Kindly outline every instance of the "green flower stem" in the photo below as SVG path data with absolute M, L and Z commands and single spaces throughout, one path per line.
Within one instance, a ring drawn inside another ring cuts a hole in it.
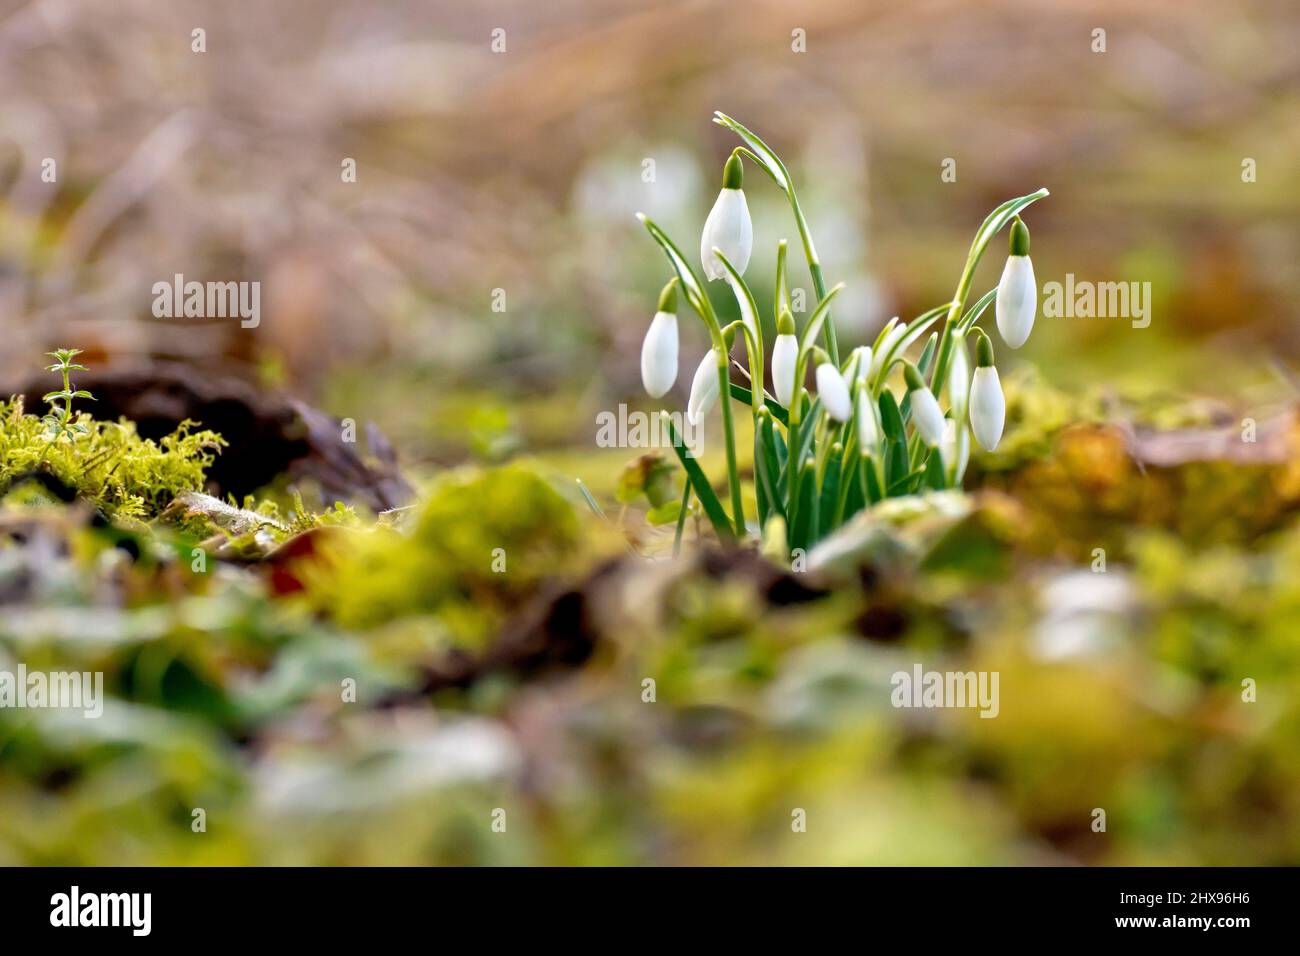
M 826 296 L 825 281 L 807 222 L 798 200 L 789 171 L 774 150 L 753 132 L 726 114 L 715 111 L 714 122 L 727 128 L 738 135 L 748 146 L 736 148 L 766 171 L 781 190 L 786 194 L 794 216 L 819 301 Z M 834 324 L 827 320 L 825 331 L 827 349 L 836 365 L 840 365 Z
M 961 317 L 974 277 L 975 271 L 988 245 L 1005 224 L 1012 221 L 1019 212 L 1032 203 L 1049 195 L 1048 189 L 1042 188 L 1033 193 L 1005 202 L 986 218 L 974 238 L 954 296 L 948 310 L 940 340 L 940 346 L 930 379 L 932 390 L 937 392 L 935 385 L 941 385 L 948 370 L 951 348 L 951 333 L 953 326 Z
M 689 507 L 692 490 L 689 475 L 684 483 L 684 489 L 674 535 L 673 552 L 674 557 L 679 556 L 682 539 L 684 524 Z
M 819 301 L 825 298 L 827 289 L 821 264 L 813 242 L 808 224 L 791 181 L 786 173 L 787 181 L 783 188 L 791 207 L 814 286 L 816 297 Z M 839 357 L 836 333 L 829 312 L 823 331 L 828 353 L 838 367 Z M 737 147 L 735 151 L 746 155 L 761 168 L 768 168 L 765 162 L 754 153 L 745 147 Z
M 799 470 L 797 457 L 800 440 L 800 425 L 804 391 L 800 383 L 796 382 L 796 392 L 788 410 L 787 445 L 788 450 L 786 470 L 787 482 L 787 504 L 788 526 L 793 529 L 798 503 Z
M 746 532 L 735 445 L 729 370 L 730 356 L 724 345 L 716 351 L 719 355 L 718 372 L 726 455 L 733 514 L 733 523 L 738 537 L 743 537 Z
M 680 281 L 684 295 L 707 327 L 713 347 L 719 357 L 718 368 L 720 393 L 729 482 L 733 509 L 732 523 L 738 535 L 745 535 L 745 526 L 738 469 L 736 459 L 729 370 L 729 351 L 719 322 L 708 295 L 694 271 L 678 248 L 657 224 L 639 212 L 638 217 L 665 253 Z
M 728 274 L 732 288 L 742 312 L 742 317 L 739 323 L 745 340 L 750 376 L 751 406 L 756 424 L 759 411 L 764 405 L 765 399 L 764 389 L 765 371 L 761 324 L 755 298 L 740 274 L 721 251 L 715 247 L 713 252 Z M 754 324 L 753 329 L 743 321 L 746 305 Z M 743 295 L 744 303 L 739 301 Z

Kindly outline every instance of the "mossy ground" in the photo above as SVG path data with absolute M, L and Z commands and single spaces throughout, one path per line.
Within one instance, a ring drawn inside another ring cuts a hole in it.
M 75 508 L 8 504 L 0 514 L 0 666 L 103 671 L 109 702 L 98 722 L 54 711 L 0 711 L 0 863 L 1293 863 L 1300 859 L 1299 679 L 1293 630 L 1300 613 L 1300 534 L 1292 476 L 1300 454 L 1252 467 L 1210 461 L 1141 470 L 1128 456 L 1122 431 L 1063 409 L 1058 396 L 1013 393 L 1014 422 L 1005 454 L 979 461 L 973 491 L 897 500 L 846 529 L 833 558 L 797 575 L 755 556 L 686 548 L 681 559 L 667 558 L 671 529 L 651 526 L 624 472 L 625 514 L 594 515 L 570 479 L 537 462 L 454 470 L 431 480 L 415 506 L 379 520 L 351 515 L 326 522 L 288 510 L 245 509 L 275 522 L 278 550 L 195 564 L 193 547 L 216 526 L 137 520 L 164 509 L 153 470 L 144 489 L 125 485 L 113 501 L 134 502 L 131 537 Z M 928 668 L 999 672 L 1000 716 L 892 708 L 890 675 L 919 663 Z M 538 666 L 545 644 L 582 638 L 591 651 Z M 170 487 L 190 492 L 202 475 L 173 460 Z M 612 504 L 620 471 L 583 476 Z M 494 809 L 506 809 L 510 839 L 498 839 L 490 827 Z M 1251 517 L 1222 533 L 1221 509 Z M 206 832 L 192 830 L 194 807 L 206 810 Z M 1093 830 L 1096 807 L 1107 812 L 1106 831 Z

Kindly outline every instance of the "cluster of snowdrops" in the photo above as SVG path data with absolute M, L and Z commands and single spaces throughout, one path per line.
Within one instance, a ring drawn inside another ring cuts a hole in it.
M 701 231 L 700 261 L 705 281 L 724 280 L 734 293 L 741 318 L 723 327 L 698 274 L 676 244 L 650 219 L 639 217 L 664 251 L 675 274 L 664 288 L 641 350 L 643 386 L 653 399 L 670 391 L 679 374 L 678 305 L 682 298 L 706 325 L 712 345 L 694 372 L 686 413 L 693 427 L 703 420 L 723 393 L 747 406 L 754 419 L 754 486 L 759 528 L 766 542 L 786 553 L 816 542 L 867 506 L 885 498 L 960 486 L 969 456 L 971 435 L 987 451 L 997 447 L 1005 423 L 1005 404 L 992 341 L 975 323 L 993 303 L 999 332 L 1008 348 L 1020 348 L 1030 335 L 1037 308 L 1037 291 L 1029 252 L 1030 236 L 1019 212 L 1049 193 L 1044 189 L 1003 203 L 988 216 L 975 235 L 953 298 L 905 323 L 895 317 L 883 327 L 874 343 L 840 354 L 830 306 L 843 285 L 827 289 L 819 260 L 789 172 L 775 152 L 755 134 L 722 112 L 714 119 L 744 140 L 726 160 L 721 191 Z M 759 309 L 744 277 L 753 249 L 753 228 L 743 187 L 745 158 L 766 172 L 789 200 L 818 301 L 800 331 L 791 309 L 784 240 L 778 243 L 773 317 L 776 339 L 768 357 Z M 693 496 L 724 542 L 749 535 L 738 470 L 732 400 L 721 402 L 730 514 L 669 418 L 666 423 L 687 478 L 678 514 L 677 543 Z M 967 307 L 975 270 L 991 239 L 1009 225 L 1009 255 L 999 284 Z M 749 384 L 731 381 L 731 350 L 737 336 L 744 340 L 746 361 L 736 365 Z M 907 353 L 929 333 L 914 362 Z M 805 387 L 811 369 L 816 392 Z

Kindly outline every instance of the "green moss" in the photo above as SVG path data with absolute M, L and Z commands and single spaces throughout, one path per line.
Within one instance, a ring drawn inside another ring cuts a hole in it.
M 196 429 L 196 423 L 187 420 L 158 442 L 138 436 L 135 424 L 125 419 L 115 422 L 98 422 L 85 413 L 73 414 L 68 423 L 74 430 L 52 432 L 48 422 L 25 412 L 20 398 L 0 403 L 0 489 L 8 493 L 17 478 L 33 473 L 49 473 L 110 517 L 121 520 L 153 519 L 178 493 L 202 489 L 207 468 L 226 443 L 216 432 Z
M 447 475 L 434 486 L 408 531 L 381 526 L 351 538 L 325 581 L 317 581 L 313 591 L 342 624 L 351 627 L 373 626 L 411 615 L 436 614 L 448 627 L 457 643 L 476 645 L 488 639 L 508 614 L 541 591 L 544 583 L 574 569 L 583 550 L 580 523 L 572 506 L 544 479 L 525 467 L 514 465 L 481 472 L 460 472 Z

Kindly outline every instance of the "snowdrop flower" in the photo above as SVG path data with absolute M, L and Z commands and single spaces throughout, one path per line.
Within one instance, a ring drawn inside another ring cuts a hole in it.
M 979 444 L 987 451 L 993 451 L 999 443 L 1005 425 L 1005 402 L 997 370 L 993 363 L 993 350 L 991 340 L 981 330 L 977 343 L 977 366 L 972 381 L 969 398 L 969 417 L 971 428 Z
M 959 477 L 964 473 L 969 457 L 969 443 L 965 428 L 951 418 L 946 418 L 943 438 L 939 446 L 940 460 L 946 473 Z
M 694 375 L 687 407 L 688 420 L 693 425 L 698 424 L 711 409 L 718 399 L 719 391 L 718 357 L 716 348 L 709 350 L 698 365 Z M 724 331 L 724 340 L 729 351 L 734 339 L 734 329 L 729 328 Z
M 912 420 L 923 442 L 932 448 L 938 446 L 943 438 L 945 426 L 945 418 L 934 395 L 924 381 L 916 367 L 909 362 L 904 367 Z
M 879 440 L 879 428 L 876 418 L 876 406 L 872 400 L 868 389 L 864 386 L 859 386 L 857 393 L 857 435 L 860 454 L 866 456 L 874 454 Z
M 954 417 L 959 419 L 963 418 L 969 393 L 971 377 L 969 358 L 964 339 L 954 329 L 948 379 L 948 392 Z
M 1010 232 L 1010 252 L 997 291 L 995 312 L 998 329 L 1005 343 L 1013 349 L 1021 347 L 1028 338 L 1034 323 L 1037 305 L 1037 288 L 1031 260 L 1029 256 L 1030 240 L 1029 231 L 1020 218 L 1016 216 Z
M 793 319 L 788 309 L 782 307 L 777 320 L 777 335 L 772 354 L 772 377 L 775 394 L 778 402 L 787 408 L 791 405 L 796 388 L 795 378 L 798 355 L 798 345 Z
M 724 167 L 723 187 L 705 222 L 701 240 L 701 259 L 706 277 L 709 281 L 726 277 L 726 270 L 713 252 L 714 248 L 718 248 L 739 274 L 743 275 L 750 259 L 753 240 L 753 228 L 745 196 L 742 189 L 743 169 L 740 157 L 734 152 Z
M 864 383 L 867 381 L 874 358 L 871 346 L 862 345 L 856 348 L 853 353 L 848 368 L 847 380 Z
M 828 415 L 837 422 L 847 422 L 852 415 L 853 406 L 846 383 L 839 370 L 826 354 L 818 350 L 816 354 L 818 362 L 815 374 L 818 394 Z
M 678 330 L 676 313 L 677 301 L 676 285 L 678 280 L 674 277 L 664 288 L 660 296 L 657 310 L 644 339 L 641 354 L 641 375 L 646 392 L 653 398 L 660 398 L 672 387 L 676 379 L 678 368 Z

